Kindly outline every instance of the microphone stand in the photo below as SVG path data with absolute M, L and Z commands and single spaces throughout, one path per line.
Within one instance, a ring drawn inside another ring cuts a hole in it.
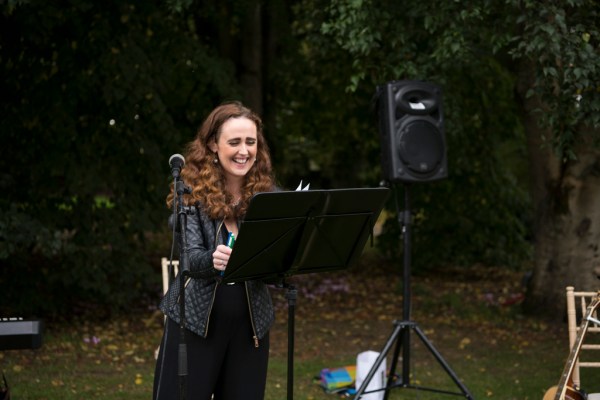
M 183 194 L 191 194 L 191 188 L 187 187 L 183 181 L 177 175 L 175 178 L 175 187 L 177 210 L 177 220 L 180 230 L 180 236 L 179 279 L 180 309 L 180 341 L 178 349 L 178 370 L 180 393 L 180 399 L 185 400 L 187 396 L 187 387 L 186 383 L 188 372 L 187 351 L 187 347 L 185 335 L 185 281 L 189 274 L 189 264 L 187 240 L 186 236 L 187 216 L 183 201 Z

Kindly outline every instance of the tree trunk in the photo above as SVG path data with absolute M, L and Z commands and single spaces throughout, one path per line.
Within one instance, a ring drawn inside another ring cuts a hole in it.
M 262 7 L 260 2 L 251 2 L 248 6 L 248 12 L 242 24 L 241 47 L 241 62 L 240 81 L 243 90 L 244 102 L 254 111 L 262 116 L 264 110 L 263 103 L 263 76 L 262 72 L 263 62 L 263 26 Z
M 521 74 L 518 90 L 522 100 L 525 112 L 523 119 L 528 139 L 528 148 L 531 164 L 532 196 L 536 217 L 534 229 L 534 244 L 535 254 L 532 277 L 529 283 L 527 298 L 525 305 L 527 311 L 560 319 L 565 316 L 565 286 L 574 286 L 577 291 L 597 291 L 600 287 L 600 151 L 584 138 L 590 138 L 590 132 L 582 128 L 579 142 L 575 147 L 578 160 L 564 162 L 552 150 L 550 144 L 543 142 L 542 135 L 550 139 L 552 133 L 540 127 L 534 109 L 545 109 L 543 101 L 535 96 L 528 99 L 524 96 L 532 81 L 529 74 Z M 522 70 L 533 71 L 531 67 Z

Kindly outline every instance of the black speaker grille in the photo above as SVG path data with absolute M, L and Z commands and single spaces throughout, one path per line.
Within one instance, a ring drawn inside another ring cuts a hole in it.
M 439 130 L 431 123 L 420 119 L 415 121 L 407 121 L 397 133 L 398 155 L 406 166 L 412 173 L 425 176 L 436 172 L 443 161 L 444 155 L 444 142 Z
M 380 139 L 382 148 L 381 159 L 384 179 L 391 182 L 421 182 L 438 180 L 447 177 L 447 168 L 446 143 L 443 125 L 444 120 L 442 106 L 441 89 L 436 85 L 421 81 L 392 81 L 378 87 L 378 104 Z

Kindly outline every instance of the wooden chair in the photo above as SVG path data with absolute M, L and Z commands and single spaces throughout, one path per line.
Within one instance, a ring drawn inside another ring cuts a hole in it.
M 597 292 L 578 292 L 571 286 L 566 287 L 567 313 L 568 323 L 569 345 L 572 349 L 578 333 L 581 320 L 587 313 L 587 309 L 592 300 L 597 296 Z M 596 344 L 599 340 L 589 340 L 589 336 L 600 333 L 600 325 L 598 317 L 599 313 L 595 311 L 592 316 L 596 321 L 591 320 L 573 370 L 572 376 L 573 382 L 577 387 L 581 387 L 580 382 L 580 368 L 600 368 L 600 361 L 587 361 L 589 357 L 583 357 L 586 361 L 579 360 L 584 352 L 589 356 L 593 350 L 600 350 L 600 344 Z M 600 360 L 600 351 L 596 358 Z
M 165 257 L 161 258 L 162 281 L 163 291 L 163 296 L 167 291 L 171 280 L 169 277 L 169 259 Z M 176 276 L 178 272 L 179 261 L 173 259 L 172 263 L 173 269 L 172 273 L 172 277 Z M 154 355 L 157 360 L 158 356 L 160 345 L 156 349 Z M 164 321 L 166 321 L 166 316 L 164 316 Z

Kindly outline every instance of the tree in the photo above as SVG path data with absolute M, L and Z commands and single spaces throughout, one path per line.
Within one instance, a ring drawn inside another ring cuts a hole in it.
M 270 142 L 275 148 L 276 169 L 284 187 L 295 188 L 300 180 L 309 181 L 312 188 L 327 188 L 378 185 L 380 180 L 377 124 L 371 102 L 377 78 L 361 85 L 353 68 L 359 65 L 375 72 L 374 66 L 390 61 L 371 52 L 367 58 L 345 50 L 320 29 L 326 22 L 329 1 L 308 1 L 284 2 L 272 0 L 260 3 L 263 38 L 260 53 L 265 54 L 262 70 L 265 111 Z M 417 215 L 419 219 L 435 223 L 418 225 L 419 234 L 415 244 L 416 250 L 423 255 L 414 263 L 421 267 L 450 263 L 494 262 L 515 265 L 528 254 L 524 221 L 528 218 L 525 209 L 527 198 L 518 186 L 512 173 L 498 168 L 501 158 L 522 133 L 518 130 L 513 105 L 503 99 L 513 96 L 509 76 L 505 73 L 500 80 L 491 79 L 498 70 L 497 62 L 488 57 L 484 68 L 470 67 L 464 74 L 453 63 L 446 66 L 456 74 L 437 74 L 447 80 L 449 93 L 464 93 L 464 101 L 447 110 L 457 116 L 447 121 L 459 121 L 463 115 L 469 123 L 452 125 L 453 170 L 458 178 L 444 185 L 434 185 L 418 188 Z M 225 2 L 219 9 L 227 8 L 236 21 L 251 19 L 256 2 L 251 0 Z M 206 15 L 210 2 L 173 1 L 174 8 L 198 21 Z M 388 225 L 392 234 L 382 241 L 384 250 L 392 255 L 399 252 L 399 228 L 392 217 Z M 229 55 L 240 55 L 239 47 L 249 43 L 235 35 L 226 42 Z M 491 138 L 476 131 L 501 124 L 507 140 L 500 141 L 500 132 Z M 488 106 L 495 92 L 500 92 L 500 113 L 492 113 L 480 105 Z M 408 63 L 415 72 L 423 59 Z M 245 63 L 235 62 L 240 70 L 237 75 L 241 76 Z M 345 90 L 350 80 L 356 86 L 353 91 Z M 462 188 L 458 197 L 452 190 L 453 185 Z M 513 252 L 503 251 L 509 246 Z
M 277 19 L 286 9 L 284 1 L 270 1 L 267 7 L 257 0 L 199 2 L 185 1 L 131 3 L 111 1 L 100 3 L 83 0 L 32 4 L 26 1 L 10 1 L 0 9 L 0 53 L 2 138 L 7 151 L 0 161 L 0 284 L 5 288 L 0 312 L 6 315 L 56 315 L 63 309 L 91 310 L 97 315 L 113 309 L 127 309 L 149 295 L 156 303 L 158 296 L 157 258 L 169 254 L 170 236 L 165 222 L 168 211 L 163 203 L 169 187 L 167 160 L 170 154 L 182 151 L 207 113 L 221 101 L 239 99 L 272 120 L 276 120 L 263 103 L 276 96 L 276 85 L 269 86 L 266 79 L 277 60 L 288 24 Z
M 125 307 L 158 284 L 158 275 L 151 267 L 170 243 L 164 221 L 168 211 L 163 203 L 169 183 L 166 161 L 171 153 L 180 152 L 208 111 L 225 99 L 240 99 L 263 114 L 280 184 L 293 190 L 301 179 L 310 181 L 313 188 L 375 186 L 379 184 L 380 146 L 372 102 L 375 86 L 394 79 L 425 79 L 442 85 L 451 177 L 433 184 L 415 185 L 413 207 L 415 214 L 414 266 L 419 269 L 477 262 L 511 268 L 528 259 L 532 216 L 523 183 L 529 175 L 550 179 L 534 197 L 536 204 L 553 204 L 534 227 L 538 245 L 565 199 L 554 196 L 559 192 L 587 196 L 596 183 L 568 186 L 579 168 L 593 178 L 596 157 L 590 145 L 580 150 L 583 136 L 591 141 L 597 130 L 597 92 L 588 89 L 597 87 L 597 33 L 592 22 L 598 7 L 584 0 L 571 1 L 563 8 L 538 2 L 516 2 L 464 6 L 459 2 L 444 3 L 355 0 L 247 0 L 215 1 L 172 0 L 134 4 L 82 0 L 33 5 L 25 1 L 11 1 L 0 10 L 1 114 L 6 155 L 0 161 L 0 283 L 8 289 L 1 310 L 57 310 L 94 303 Z M 589 221 L 569 220 L 574 204 L 566 202 L 570 212 L 562 215 L 564 226 L 575 221 L 590 248 L 598 217 L 580 204 L 576 207 Z M 393 202 L 389 202 L 387 235 L 379 242 L 386 253 L 397 256 L 401 246 Z M 545 298 L 540 272 L 534 276 L 530 300 Z M 576 68 L 546 64 L 556 59 L 574 59 Z M 558 16 L 563 9 L 565 17 L 538 21 L 537 10 Z M 538 107 L 552 110 L 551 118 L 542 118 L 533 112 Z M 537 155 L 531 169 L 525 164 L 528 154 Z M 544 245 L 567 254 L 558 242 Z M 542 132 L 546 136 L 545 147 L 537 147 Z M 546 44 L 557 43 L 564 55 Z
M 600 6 L 597 2 L 583 1 L 571 1 L 561 8 L 551 2 L 525 2 L 518 22 L 521 29 L 517 42 L 511 50 L 516 60 L 518 79 L 517 90 L 524 110 L 523 123 L 527 132 L 533 184 L 532 197 L 536 211 L 536 258 L 528 305 L 533 310 L 543 309 L 552 310 L 562 309 L 565 286 L 572 285 L 581 290 L 597 290 L 600 276 L 600 204 L 597 199 L 600 194 L 600 78 L 600 33 L 597 23 L 600 12 Z
M 151 234 L 165 231 L 168 212 L 164 204 L 169 185 L 167 159 L 191 139 L 199 121 L 216 102 L 236 96 L 237 86 L 233 77 L 233 63 L 210 54 L 211 49 L 195 37 L 189 20 L 172 17 L 160 2 L 146 2 L 134 5 L 120 2 L 67 1 L 58 6 L 53 2 L 35 4 L 10 2 L 2 7 L 0 18 L 1 55 L 0 110 L 4 150 L 0 170 L 0 281 L 3 288 L 2 315 L 47 315 L 58 310 L 124 308 L 158 288 L 158 275 L 151 267 L 159 257 L 151 251 L 157 247 L 168 253 L 168 239 Z M 155 256 L 151 263 L 146 256 Z
M 487 110 L 475 106 L 470 114 L 479 117 L 499 112 L 500 104 L 506 97 L 488 92 L 478 83 L 511 82 L 515 94 L 514 106 L 525 134 L 532 181 L 531 197 L 534 205 L 535 221 L 533 227 L 535 252 L 533 274 L 530 284 L 527 304 L 531 310 L 554 315 L 563 308 L 564 288 L 567 284 L 591 291 L 597 287 L 595 280 L 599 268 L 600 210 L 597 200 L 600 189 L 598 140 L 600 124 L 600 69 L 598 19 L 600 8 L 596 1 L 570 0 L 560 6 L 550 1 L 530 1 L 486 2 L 466 6 L 459 2 L 436 3 L 412 1 L 403 2 L 331 1 L 321 30 L 354 58 L 354 74 L 348 86 L 353 90 L 363 81 L 382 81 L 401 78 L 414 79 L 425 77 L 436 80 L 445 86 L 450 109 L 456 106 L 450 96 L 469 96 L 451 83 L 456 79 L 473 91 L 471 95 L 485 102 Z M 496 143 L 503 143 L 508 133 L 504 126 L 492 124 L 485 133 Z M 448 118 L 463 117 L 453 121 L 452 129 L 468 127 L 468 113 L 457 112 Z M 481 82 L 468 82 L 466 71 Z

